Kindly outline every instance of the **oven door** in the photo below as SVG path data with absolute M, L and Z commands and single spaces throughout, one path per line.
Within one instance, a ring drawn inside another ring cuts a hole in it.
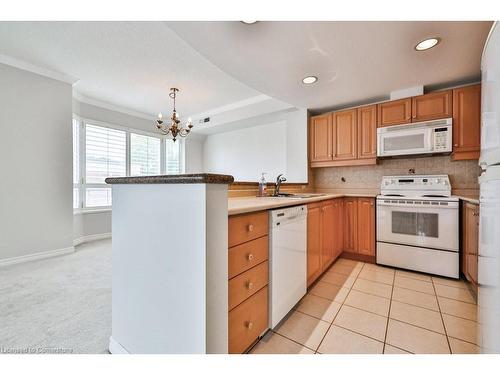
M 393 129 L 389 128 L 381 128 L 377 129 L 378 133 L 377 141 L 378 143 L 377 148 L 378 152 L 377 156 L 391 156 L 429 153 L 433 152 L 433 134 L 432 129 L 427 128 L 407 129 Z
M 459 252 L 459 226 L 458 201 L 435 201 L 392 199 L 384 199 L 377 199 L 377 241 L 436 249 L 440 249 Z

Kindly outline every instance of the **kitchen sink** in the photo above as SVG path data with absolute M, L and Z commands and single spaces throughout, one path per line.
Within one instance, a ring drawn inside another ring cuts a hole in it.
M 281 193 L 275 197 L 282 198 L 289 198 L 302 199 L 318 197 L 326 195 L 327 194 L 321 193 L 307 193 L 299 194 L 285 193 Z

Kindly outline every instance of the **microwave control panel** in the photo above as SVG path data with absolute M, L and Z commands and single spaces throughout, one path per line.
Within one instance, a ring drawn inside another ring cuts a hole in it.
M 451 132 L 451 128 L 443 127 L 445 128 L 440 128 L 434 129 L 434 151 L 438 152 L 441 151 L 448 151 L 450 150 L 451 136 L 449 139 L 449 132 Z

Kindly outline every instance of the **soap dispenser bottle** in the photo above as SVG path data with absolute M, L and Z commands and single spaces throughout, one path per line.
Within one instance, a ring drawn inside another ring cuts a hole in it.
M 263 197 L 267 196 L 267 182 L 265 178 L 265 174 L 267 173 L 262 173 L 262 174 L 259 180 L 259 190 L 258 195 L 259 197 Z

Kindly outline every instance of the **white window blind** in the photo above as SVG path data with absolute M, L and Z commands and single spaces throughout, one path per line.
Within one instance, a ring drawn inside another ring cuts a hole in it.
M 180 156 L 180 141 L 173 142 L 172 140 L 166 138 L 165 143 L 165 151 L 166 149 L 165 161 L 166 165 L 165 170 L 166 174 L 177 174 L 181 173 Z
M 85 207 L 102 207 L 111 205 L 111 188 L 105 182 L 105 177 L 115 177 L 126 176 L 126 132 L 118 130 L 94 125 L 86 124 L 85 169 Z
M 80 146 L 79 148 L 80 141 L 79 122 L 73 118 L 72 124 L 73 136 L 73 208 L 75 209 L 79 208 L 80 204 L 79 193 L 80 175 L 80 171 L 79 167 L 80 163 Z
M 118 177 L 126 175 L 126 133 L 123 131 L 86 124 L 86 183 L 105 183 L 105 177 Z
M 160 174 L 160 168 L 161 140 L 158 138 L 132 133 L 130 135 L 130 174 L 133 176 L 152 175 L 156 175 Z

